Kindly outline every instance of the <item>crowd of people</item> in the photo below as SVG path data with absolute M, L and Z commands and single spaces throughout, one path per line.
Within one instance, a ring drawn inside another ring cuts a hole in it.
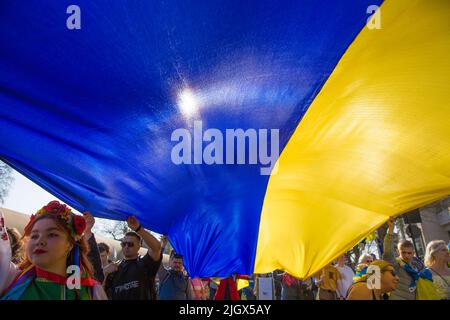
M 404 238 L 397 244 L 393 241 L 394 220 L 390 219 L 387 233 L 384 239 L 382 256 L 378 259 L 374 254 L 362 254 L 356 267 L 348 265 L 348 256 L 344 254 L 307 279 L 299 279 L 283 271 L 275 271 L 269 275 L 234 276 L 222 279 L 209 279 L 190 278 L 183 266 L 183 257 L 171 249 L 168 268 L 162 264 L 163 254 L 169 239 L 164 236 L 159 240 L 144 228 L 135 217 L 129 217 L 127 223 L 130 231 L 126 233 L 121 241 L 123 259 L 116 261 L 111 260 L 111 253 L 108 244 L 97 242 L 92 230 L 95 223 L 94 217 L 87 211 L 83 216 L 74 214 L 67 206 L 53 200 L 32 216 L 22 236 L 18 230 L 8 228 L 8 237 L 2 238 L 0 249 L 7 239 L 11 252 L 10 260 L 0 259 L 0 299 L 11 300 L 32 300 L 36 299 L 65 300 L 223 300 L 257 300 L 259 278 L 272 277 L 274 286 L 274 299 L 287 300 L 450 300 L 450 257 L 448 244 L 440 240 L 432 241 L 427 245 L 424 263 L 415 254 L 413 244 Z M 79 266 L 78 282 L 67 273 L 69 266 Z M 138 254 L 144 242 L 148 250 L 142 257 Z M 239 279 L 247 283 L 241 288 L 238 284 Z
M 449 265 L 450 261 L 449 246 L 442 239 L 429 242 L 426 246 L 425 263 L 415 256 L 413 242 L 404 239 L 395 244 L 393 240 L 394 220 L 390 219 L 387 232 L 383 242 L 383 253 L 380 260 L 375 255 L 366 253 L 361 255 L 358 263 L 353 270 L 347 263 L 347 254 L 342 255 L 334 262 L 329 264 L 311 278 L 303 282 L 284 273 L 281 282 L 282 290 L 281 299 L 305 299 L 334 300 L 450 300 L 450 272 Z M 283 292 L 293 292 L 287 295 Z

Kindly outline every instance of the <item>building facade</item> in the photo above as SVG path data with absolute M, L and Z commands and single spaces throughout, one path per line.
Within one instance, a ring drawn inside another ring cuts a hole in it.
M 419 257 L 424 258 L 426 246 L 431 240 L 442 240 L 447 243 L 450 242 L 450 197 L 447 197 L 440 200 L 400 216 L 402 217 L 400 224 L 400 237 L 405 238 L 413 242 L 416 252 Z

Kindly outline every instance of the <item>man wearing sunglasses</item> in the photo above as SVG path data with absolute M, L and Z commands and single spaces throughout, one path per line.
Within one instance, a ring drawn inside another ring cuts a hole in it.
M 155 277 L 162 260 L 161 244 L 152 234 L 142 228 L 138 220 L 134 216 L 128 218 L 127 223 L 129 228 L 134 231 L 127 232 L 121 242 L 122 252 L 124 259 L 117 264 L 112 264 L 108 271 L 109 273 L 105 281 L 105 290 L 110 300 L 156 300 Z M 142 239 L 149 248 L 146 254 L 142 257 L 138 256 Z

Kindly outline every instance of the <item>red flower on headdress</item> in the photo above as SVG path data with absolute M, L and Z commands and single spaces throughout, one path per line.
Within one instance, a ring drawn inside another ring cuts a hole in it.
M 73 217 L 73 224 L 74 230 L 77 235 L 81 236 L 86 228 L 86 222 L 83 216 L 75 215 Z
M 5 241 L 9 240 L 8 239 L 8 235 L 7 232 L 6 232 L 2 234 L 1 239 Z
M 65 211 L 66 207 L 66 205 L 62 204 L 55 200 L 50 202 L 43 208 L 45 211 L 45 212 L 57 215 L 62 213 Z

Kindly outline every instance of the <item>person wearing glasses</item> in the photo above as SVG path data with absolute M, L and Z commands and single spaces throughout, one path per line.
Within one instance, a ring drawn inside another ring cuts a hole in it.
M 364 253 L 359 257 L 358 264 L 355 269 L 355 270 L 357 273 L 361 271 L 363 269 L 368 267 L 374 260 L 372 256 L 373 255 L 367 254 L 369 253 Z
M 370 270 L 368 265 L 357 275 L 358 280 L 349 288 L 347 300 L 388 300 L 387 293 L 391 292 L 395 290 L 399 281 L 399 278 L 392 264 L 386 261 L 380 260 L 376 260 L 371 263 Z M 375 271 L 379 269 L 379 272 Z
M 359 259 L 359 264 L 369 265 L 375 260 L 371 254 L 365 253 L 366 254 L 362 254 Z
M 155 277 L 161 264 L 162 258 L 161 244 L 151 233 L 143 229 L 138 220 L 133 216 L 128 218 L 127 223 L 129 228 L 134 231 L 127 232 L 121 242 L 122 251 L 124 259 L 117 263 L 113 263 L 104 268 L 106 279 L 104 283 L 105 290 L 110 300 L 156 300 Z M 143 257 L 139 256 L 139 252 L 142 239 L 149 248 L 149 249 Z

